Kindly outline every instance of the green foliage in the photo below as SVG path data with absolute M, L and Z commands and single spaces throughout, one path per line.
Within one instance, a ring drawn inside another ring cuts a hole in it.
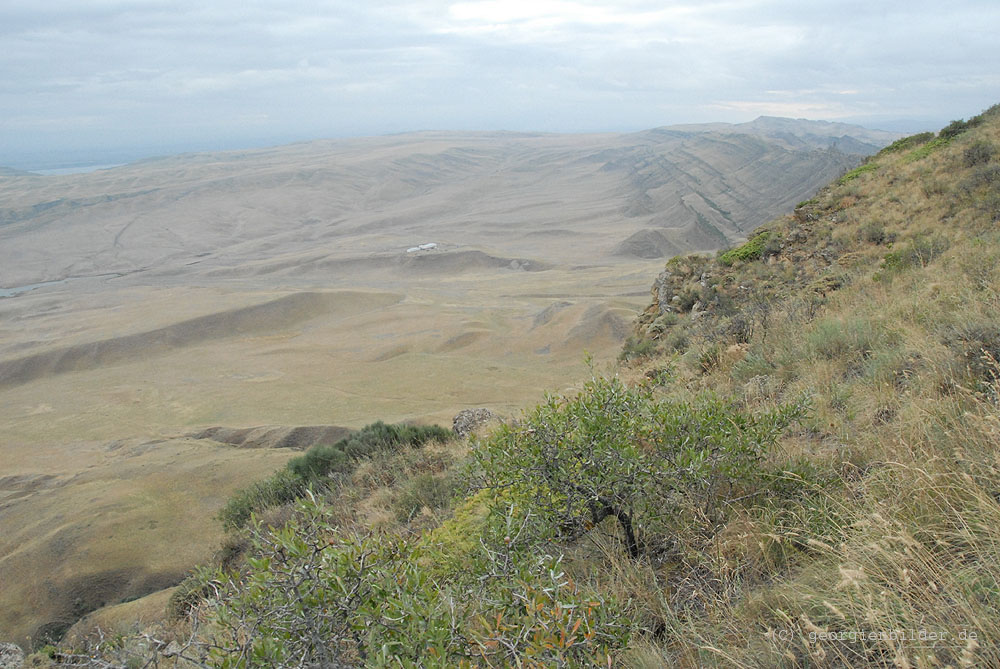
M 252 549 L 245 575 L 217 574 L 217 580 L 227 585 L 212 615 L 213 623 L 224 632 L 213 658 L 220 667 L 268 666 L 334 666 L 359 662 L 375 666 L 448 666 L 434 657 L 451 657 L 463 639 L 452 634 L 452 618 L 446 602 L 419 567 L 420 548 L 390 536 L 334 535 L 321 507 L 311 502 L 300 505 L 301 519 L 279 529 L 251 528 Z
M 838 184 L 843 185 L 857 178 L 863 174 L 875 171 L 880 167 L 876 162 L 867 162 L 850 171 L 845 174 L 838 180 Z
M 756 416 L 744 413 L 714 397 L 706 396 L 691 402 L 659 400 L 646 388 L 626 388 L 619 380 L 593 379 L 573 398 L 550 397 L 516 425 L 502 428 L 472 451 L 488 489 L 504 492 L 526 529 L 521 537 L 530 546 L 549 539 L 578 537 L 611 516 L 617 521 L 627 553 L 634 558 L 640 554 L 643 541 L 655 541 L 653 534 L 682 519 L 681 509 L 696 509 L 701 517 L 719 522 L 726 499 L 759 483 L 764 453 L 790 421 L 803 413 L 799 404 Z M 507 513 L 507 506 L 502 503 L 498 512 Z
M 58 652 L 58 650 L 55 646 L 51 645 L 46 645 L 35 651 L 40 655 L 42 655 L 51 659 L 55 658 Z
M 923 132 L 899 139 L 881 150 L 879 154 L 884 154 L 895 153 L 909 150 L 929 142 L 935 138 L 935 133 L 931 132 Z
M 722 253 L 719 257 L 719 262 L 726 266 L 732 266 L 736 261 L 745 262 L 759 259 L 763 256 L 765 248 L 767 244 L 774 234 L 770 231 L 763 231 L 750 238 L 747 242 L 740 246 Z
M 871 221 L 861 226 L 858 231 L 858 239 L 873 244 L 881 245 L 885 243 L 894 241 L 893 236 L 887 234 L 882 223 L 875 221 Z
M 496 581 L 504 607 L 491 617 L 480 616 L 478 625 L 473 628 L 473 639 L 481 660 L 489 666 L 557 667 L 610 666 L 612 662 L 612 650 L 626 646 L 630 635 L 629 626 L 615 603 L 577 586 L 563 570 L 560 559 L 545 557 L 521 560 L 511 587 L 507 578 Z
M 657 346 L 654 340 L 633 335 L 630 335 L 626 340 L 619 355 L 619 360 L 624 362 L 648 357 L 654 354 L 657 350 Z
M 301 497 L 307 489 L 309 481 L 298 476 L 286 467 L 267 478 L 235 492 L 220 511 L 218 517 L 227 528 L 233 529 L 244 527 L 255 512 L 291 502 Z
M 962 120 L 954 120 L 939 132 L 939 138 L 951 139 L 964 132 L 980 124 L 983 120 L 982 116 L 971 117 L 968 121 Z
M 745 357 L 734 364 L 730 372 L 732 378 L 740 382 L 746 382 L 755 377 L 764 377 L 774 373 L 776 368 L 774 364 L 767 360 L 761 351 L 751 350 Z
M 194 607 L 211 593 L 209 582 L 211 575 L 202 570 L 198 570 L 186 577 L 176 588 L 169 598 L 166 609 L 168 619 L 180 620 L 186 617 Z
M 465 667 L 484 661 L 489 667 L 528 662 L 533 666 L 579 666 L 597 663 L 606 666 L 610 651 L 627 643 L 631 627 L 615 603 L 575 584 L 565 573 L 559 559 L 540 554 L 519 556 L 501 575 L 487 553 L 476 563 L 477 597 L 468 597 L 468 573 L 460 572 L 434 579 L 430 567 L 438 562 L 437 546 L 387 535 L 341 535 L 330 525 L 324 508 L 311 500 L 300 503 L 298 520 L 280 529 L 255 526 L 250 530 L 252 548 L 247 570 L 242 574 L 220 573 L 215 576 L 222 589 L 210 615 L 211 626 L 219 633 L 211 642 L 213 664 L 222 667 L 281 666 Z
M 996 147 L 990 142 L 979 140 L 967 147 L 963 153 L 963 161 L 966 167 L 973 167 L 979 165 L 984 165 L 990 162 L 996 154 Z
M 378 421 L 331 445 L 317 445 L 304 454 L 289 461 L 285 468 L 267 478 L 237 492 L 231 497 L 218 516 L 228 528 L 244 527 L 255 512 L 294 501 L 302 497 L 308 489 L 322 488 L 333 474 L 350 474 L 359 461 L 379 453 L 406 447 L 417 448 L 430 441 L 444 442 L 452 436 L 451 431 L 439 426 L 393 425 Z
M 897 274 L 912 267 L 925 267 L 947 250 L 950 246 L 950 240 L 943 235 L 938 234 L 934 235 L 917 235 L 900 248 L 886 253 L 878 271 L 874 277 L 876 280 L 883 281 L 891 280 Z
M 951 138 L 943 137 L 938 137 L 913 150 L 904 157 L 903 162 L 910 163 L 925 158 L 938 149 L 948 144 Z
M 1000 165 L 994 164 L 988 164 L 977 167 L 973 172 L 960 182 L 959 189 L 972 203 L 975 208 L 989 216 L 991 222 L 1000 221 Z

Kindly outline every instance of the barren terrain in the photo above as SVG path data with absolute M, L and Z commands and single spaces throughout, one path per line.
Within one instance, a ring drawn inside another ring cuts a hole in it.
M 375 420 L 449 423 L 458 409 L 482 405 L 508 414 L 586 375 L 586 352 L 601 366 L 614 359 L 666 256 L 728 246 L 858 162 L 856 151 L 871 150 L 891 137 L 827 124 L 769 122 L 744 127 L 701 126 L 624 135 L 418 134 L 349 141 L 323 141 L 264 150 L 179 156 L 71 176 L 0 176 L 0 638 L 24 642 L 63 630 L 85 612 L 168 587 L 216 547 L 221 531 L 212 517 L 231 491 L 278 468 L 297 449 Z

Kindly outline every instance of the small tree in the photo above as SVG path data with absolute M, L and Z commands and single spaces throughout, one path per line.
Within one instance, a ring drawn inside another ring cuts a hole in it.
M 593 379 L 575 398 L 550 397 L 516 426 L 504 426 L 488 440 L 477 445 L 473 453 L 482 472 L 484 486 L 497 491 L 498 511 L 507 514 L 512 507 L 531 519 L 532 532 L 522 535 L 530 541 L 577 538 L 611 516 L 618 522 L 626 552 L 635 559 L 641 552 L 641 530 L 676 518 L 683 509 L 695 508 L 712 523 L 720 522 L 724 502 L 753 489 L 764 471 L 761 462 L 767 449 L 788 423 L 802 412 L 802 405 L 791 405 L 769 413 L 750 416 L 709 395 L 693 403 L 655 400 L 650 389 L 625 387 L 619 380 Z

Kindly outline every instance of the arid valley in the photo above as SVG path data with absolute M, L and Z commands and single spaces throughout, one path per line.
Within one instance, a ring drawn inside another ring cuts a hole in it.
M 84 174 L 41 176 L 9 171 L 0 176 L 0 637 L 21 643 L 60 633 L 87 612 L 171 587 L 217 547 L 222 531 L 214 516 L 232 491 L 277 469 L 299 449 L 374 420 L 449 424 L 458 409 L 483 406 L 508 415 L 587 376 L 587 361 L 603 370 L 614 361 L 666 258 L 680 253 L 728 248 L 895 137 L 839 124 L 764 118 L 742 126 L 680 126 L 630 134 L 576 135 L 432 132 L 354 140 L 320 141 L 268 149 L 166 157 Z M 232 444 L 204 436 L 214 427 L 228 428 Z

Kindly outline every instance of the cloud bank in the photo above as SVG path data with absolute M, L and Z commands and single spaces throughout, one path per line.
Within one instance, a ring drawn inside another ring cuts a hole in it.
M 745 121 L 760 114 L 869 122 L 908 118 L 933 126 L 981 111 L 1000 97 L 1000 49 L 996 48 L 995 28 L 1000 25 L 1000 5 L 993 0 L 942 2 L 803 2 L 796 0 L 645 1 L 591 2 L 583 0 L 337 1 L 48 0 L 44 3 L 7 3 L 0 10 L 0 164 L 41 162 L 88 156 L 259 145 L 315 138 L 388 133 L 422 129 L 580 131 L 633 130 L 680 122 Z

